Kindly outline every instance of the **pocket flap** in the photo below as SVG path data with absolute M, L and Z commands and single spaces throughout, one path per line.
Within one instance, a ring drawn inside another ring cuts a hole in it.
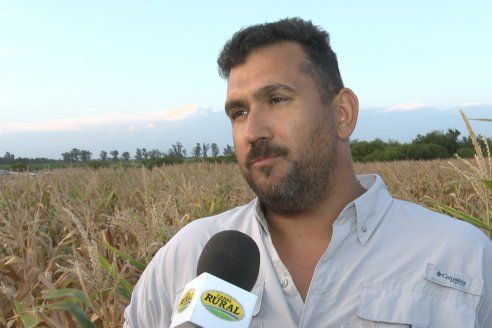
M 362 319 L 377 322 L 405 324 L 417 327 L 426 327 L 430 324 L 428 321 L 430 317 L 429 313 L 431 306 L 431 301 L 430 296 L 410 290 L 398 289 L 394 289 L 387 287 L 365 287 L 362 293 L 357 315 Z
M 426 279 L 435 283 L 448 287 L 459 290 L 463 292 L 479 296 L 483 294 L 483 287 L 484 283 L 483 279 L 479 278 L 473 278 L 459 272 L 453 271 L 428 262 L 425 275 Z

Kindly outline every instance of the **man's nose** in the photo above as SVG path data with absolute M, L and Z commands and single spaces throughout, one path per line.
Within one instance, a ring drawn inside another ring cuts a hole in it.
M 271 121 L 269 117 L 268 113 L 265 109 L 260 106 L 252 106 L 248 112 L 245 130 L 245 137 L 248 143 L 252 144 L 261 139 L 265 139 L 270 140 L 272 137 L 272 132 Z

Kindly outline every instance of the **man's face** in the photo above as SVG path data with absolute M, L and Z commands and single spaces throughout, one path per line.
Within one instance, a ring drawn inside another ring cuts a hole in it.
M 328 105 L 323 103 L 314 79 L 301 66 L 307 59 L 300 45 L 290 42 L 284 42 L 257 50 L 250 54 L 244 63 L 233 68 L 229 75 L 226 105 L 226 111 L 231 120 L 236 154 L 240 168 L 244 177 L 266 207 L 278 213 L 299 213 L 317 205 L 326 196 L 330 189 L 330 177 L 336 165 L 336 145 L 337 139 L 334 110 Z

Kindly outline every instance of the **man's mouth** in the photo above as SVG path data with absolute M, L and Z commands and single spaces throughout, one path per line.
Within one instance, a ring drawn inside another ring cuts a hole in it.
M 253 166 L 258 167 L 263 167 L 271 165 L 275 161 L 280 157 L 288 155 L 288 150 L 284 147 L 270 144 L 265 141 L 252 144 L 251 148 L 247 155 L 245 164 L 249 169 Z
M 258 167 L 271 165 L 280 155 L 276 155 L 272 154 L 272 155 L 263 156 L 259 156 L 252 159 L 251 162 L 250 166 L 254 166 Z

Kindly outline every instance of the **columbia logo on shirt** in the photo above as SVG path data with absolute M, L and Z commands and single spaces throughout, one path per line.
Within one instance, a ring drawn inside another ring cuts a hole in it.
M 462 287 L 466 287 L 467 283 L 467 282 L 462 279 L 458 277 L 454 277 L 453 275 L 445 273 L 446 272 L 442 273 L 441 271 L 438 271 L 436 274 L 438 278 L 443 279 L 452 284 L 461 286 Z

